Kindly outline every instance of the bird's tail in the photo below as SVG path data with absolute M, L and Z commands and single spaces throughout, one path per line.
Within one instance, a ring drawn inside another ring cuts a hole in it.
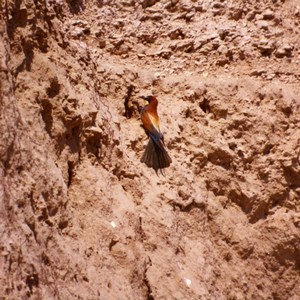
M 162 141 L 159 140 L 159 145 L 152 140 L 151 136 L 147 145 L 144 153 L 141 159 L 141 162 L 145 163 L 148 167 L 150 167 L 154 169 L 157 174 L 158 169 L 159 170 L 160 170 L 163 175 L 163 173 L 162 169 L 169 167 L 172 161 L 165 148 L 162 142 Z

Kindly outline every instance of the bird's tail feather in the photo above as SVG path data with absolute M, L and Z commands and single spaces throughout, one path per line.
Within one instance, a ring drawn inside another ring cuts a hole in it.
M 165 148 L 164 147 L 163 143 L 159 140 L 159 145 L 150 137 L 149 141 L 147 145 L 144 153 L 141 159 L 141 162 L 145 163 L 147 166 L 153 168 L 156 172 L 156 174 L 159 169 L 163 175 L 162 169 L 169 167 L 172 161 Z

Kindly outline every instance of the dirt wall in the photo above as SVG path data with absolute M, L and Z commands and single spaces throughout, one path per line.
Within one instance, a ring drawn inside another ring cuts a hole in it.
M 300 101 L 299 74 L 300 55 L 299 33 L 300 9 L 298 1 L 186 1 L 156 1 L 6 0 L 1 3 L 0 52 L 1 64 L 0 101 L 0 215 L 0 299 L 298 299 L 300 294 L 300 211 Z M 157 95 L 159 113 L 166 146 L 173 161 L 165 176 L 159 176 L 139 161 L 148 142 L 139 117 L 139 110 L 144 105 L 139 95 Z

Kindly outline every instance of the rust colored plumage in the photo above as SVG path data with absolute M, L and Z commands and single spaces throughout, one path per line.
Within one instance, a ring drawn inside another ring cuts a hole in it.
M 149 141 L 147 145 L 144 153 L 140 161 L 144 163 L 149 167 L 153 168 L 157 174 L 159 169 L 163 175 L 163 169 L 169 167 L 172 161 L 165 148 L 164 143 L 163 135 L 160 130 L 160 125 L 159 118 L 157 112 L 157 107 L 158 103 L 157 99 L 153 96 L 141 97 L 150 103 L 142 109 L 141 115 L 141 119 L 145 130 L 149 137 Z

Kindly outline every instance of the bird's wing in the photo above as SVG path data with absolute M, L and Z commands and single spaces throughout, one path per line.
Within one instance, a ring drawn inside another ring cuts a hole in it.
M 143 110 L 141 118 L 145 129 L 154 140 L 158 140 L 162 138 L 162 134 L 160 131 L 159 125 L 159 121 L 158 117 L 154 115 L 149 112 Z

